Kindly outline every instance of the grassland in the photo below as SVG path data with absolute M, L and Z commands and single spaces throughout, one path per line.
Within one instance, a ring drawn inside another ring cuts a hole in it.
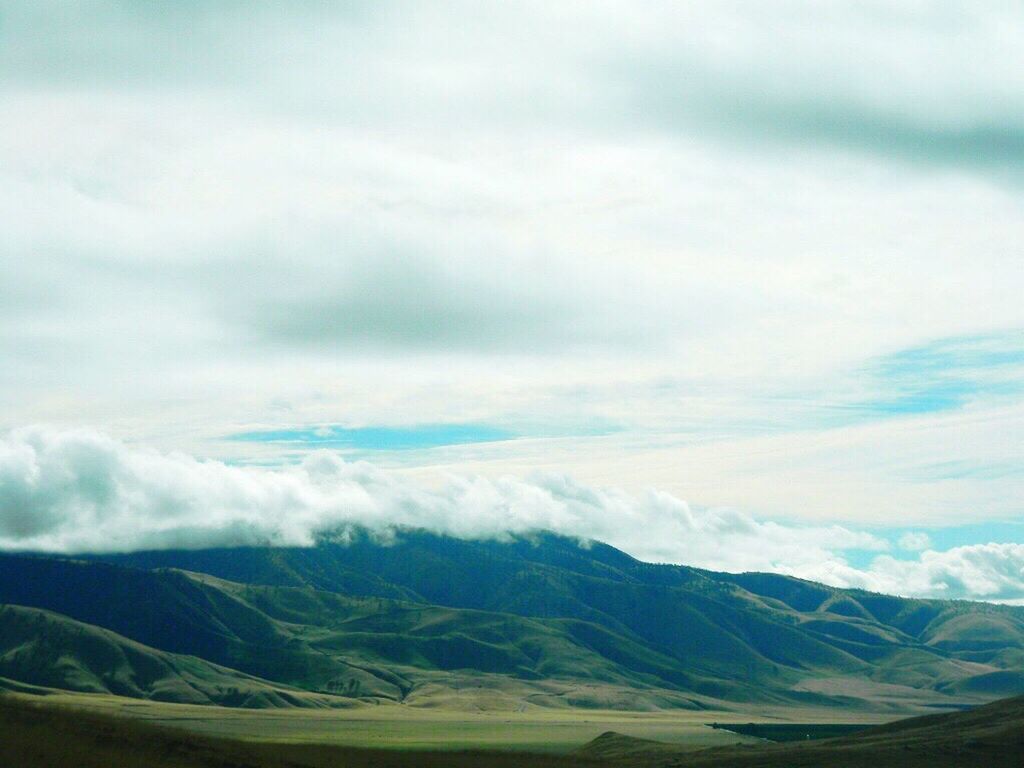
M 15 768 L 189 768 L 397 768 L 513 768 L 524 765 L 540 768 L 564 768 L 599 763 L 568 755 L 542 755 L 513 752 L 394 750 L 367 749 L 324 744 L 292 744 L 224 739 L 158 726 L 135 719 L 70 709 L 47 700 L 0 696 L 0 766 Z
M 255 710 L 146 701 L 106 695 L 55 693 L 45 697 L 47 703 L 92 713 L 121 715 L 150 724 L 183 729 L 207 736 L 287 744 L 320 744 L 368 748 L 449 750 L 482 749 L 550 753 L 570 752 L 608 731 L 671 744 L 687 750 L 760 741 L 728 731 L 712 729 L 708 723 L 751 723 L 835 722 L 865 724 L 885 722 L 886 716 L 861 713 L 840 713 L 828 708 L 778 708 L 759 711 L 699 712 L 676 710 L 649 712 L 534 708 L 525 712 L 489 711 L 473 712 L 435 707 L 423 708 L 390 704 L 358 706 L 346 709 L 295 709 Z
M 911 768 L 955 768 L 978 765 L 990 768 L 1020 768 L 1024 759 L 1024 699 L 1005 700 L 970 712 L 946 714 L 891 723 L 843 738 L 791 744 L 743 743 L 702 748 L 605 732 L 582 747 L 566 752 L 508 749 L 460 750 L 446 737 L 447 750 L 417 747 L 415 740 L 402 742 L 407 726 L 429 725 L 450 735 L 467 721 L 448 722 L 418 714 L 408 716 L 427 720 L 404 720 L 404 716 L 380 721 L 390 726 L 388 746 L 405 748 L 375 749 L 324 743 L 290 743 L 222 738 L 183 730 L 189 716 L 185 709 L 214 709 L 174 704 L 179 728 L 160 727 L 158 717 L 116 716 L 130 711 L 108 700 L 106 713 L 96 703 L 90 711 L 73 707 L 59 696 L 41 697 L 0 695 L 0 765 L 40 768 L 251 768 L 371 768 L 513 768 L 520 765 L 553 768 L 612 765 L 634 768 L 872 768 L 887 766 Z M 556 720 L 531 720 L 535 736 L 559 738 Z M 280 713 L 260 713 L 244 720 L 269 726 L 263 717 L 281 718 Z M 328 718 L 340 730 L 353 718 Z M 296 720 L 293 725 L 306 713 L 291 713 Z

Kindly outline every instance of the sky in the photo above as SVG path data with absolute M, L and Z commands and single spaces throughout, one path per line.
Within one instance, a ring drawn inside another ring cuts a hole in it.
M 645 559 L 729 570 L 767 570 L 892 593 L 1024 602 L 1024 6 L 1014 2 L 458 2 L 0 2 L 0 548 L 68 552 L 245 543 L 305 544 L 345 526 L 415 526 L 466 537 L 497 537 L 541 528 L 607 541 Z

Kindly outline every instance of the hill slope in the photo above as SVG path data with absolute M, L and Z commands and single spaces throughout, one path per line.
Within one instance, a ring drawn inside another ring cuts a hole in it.
M 0 557 L 0 602 L 66 612 L 68 625 L 104 625 L 132 640 L 179 654 L 198 656 L 251 675 L 311 691 L 346 698 L 376 698 L 413 703 L 423 692 L 442 687 L 508 688 L 510 680 L 518 683 L 516 694 L 536 703 L 566 705 L 564 691 L 556 696 L 548 680 L 582 679 L 601 685 L 606 697 L 617 691 L 656 689 L 658 701 L 668 706 L 700 707 L 699 700 L 671 691 L 688 691 L 695 682 L 671 659 L 601 627 L 576 620 L 547 620 L 370 598 L 353 598 L 309 589 L 240 585 L 209 577 L 174 571 L 149 572 L 103 564 L 35 557 Z M 47 648 L 67 646 L 65 636 L 45 638 L 64 626 L 56 621 L 35 627 Z M 0 614 L 0 636 L 19 636 L 18 626 L 6 628 L 21 613 L 11 610 Z M 578 698 L 570 704 L 620 706 L 613 699 L 593 700 Z M 18 677 L 17 668 L 7 675 L 27 682 L 49 684 L 37 678 Z M 81 594 L 66 587 L 69 583 L 89 585 Z M 130 610 L 111 610 L 111 605 L 131 606 Z M 91 659 L 116 657 L 91 653 Z M 634 696 L 633 705 L 648 706 Z
M 330 697 L 314 696 L 304 691 L 273 684 L 197 658 L 160 651 L 129 640 L 110 631 L 75 621 L 67 617 L 38 609 L 0 604 L 0 677 L 35 686 L 93 693 L 104 693 L 169 702 L 264 708 L 279 707 L 327 706 L 333 703 Z

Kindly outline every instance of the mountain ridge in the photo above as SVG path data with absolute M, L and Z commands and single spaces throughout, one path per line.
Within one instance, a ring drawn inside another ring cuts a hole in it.
M 836 588 L 773 574 L 725 574 L 686 567 L 644 563 L 609 546 L 543 534 L 497 542 L 454 539 L 407 530 L 386 543 L 358 534 L 348 543 L 324 542 L 315 547 L 145 552 L 72 558 L 32 555 L 0 555 L 0 602 L 47 609 L 169 653 L 189 654 L 242 673 L 311 692 L 406 701 L 444 685 L 440 673 L 531 703 L 548 700 L 543 681 L 568 681 L 604 690 L 581 697 L 580 706 L 600 703 L 700 707 L 755 701 L 817 703 L 898 711 L 972 703 L 1024 690 L 1024 609 L 984 604 L 909 599 Z

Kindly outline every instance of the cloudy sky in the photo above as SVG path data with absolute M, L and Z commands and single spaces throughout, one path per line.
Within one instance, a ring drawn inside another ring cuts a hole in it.
M 337 524 L 417 525 L 470 537 L 543 528 L 604 539 L 642 557 L 733 570 L 770 570 L 899 593 L 1024 601 L 1024 10 L 1018 2 L 316 2 L 272 3 L 0 2 L 0 547 L 66 551 L 255 542 L 304 543 Z

